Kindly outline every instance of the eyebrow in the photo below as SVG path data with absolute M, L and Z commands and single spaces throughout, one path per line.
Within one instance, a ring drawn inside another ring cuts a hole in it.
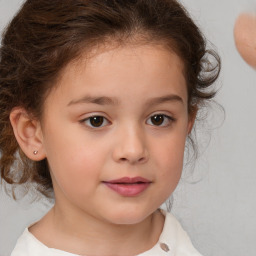
M 160 96 L 162 97 L 156 97 L 149 99 L 146 101 L 146 105 L 150 106 L 159 104 L 167 102 L 179 102 L 183 104 L 184 104 L 184 103 L 183 99 L 179 96 L 174 94 L 169 94 L 171 95 Z
M 68 104 L 68 106 L 79 104 L 89 103 L 101 105 L 119 105 L 120 103 L 118 99 L 113 97 L 99 96 L 101 97 L 99 97 L 86 96 L 79 99 L 70 101 Z M 185 104 L 184 103 L 183 99 L 179 96 L 174 94 L 169 94 L 171 95 L 166 95 L 164 96 L 151 98 L 146 101 L 145 105 L 150 106 L 159 104 L 167 102 L 179 102 L 183 104 Z
M 91 103 L 101 105 L 117 105 L 119 104 L 119 100 L 118 102 L 117 98 L 113 98 L 104 96 L 98 97 L 86 96 L 77 100 L 73 100 L 68 103 L 68 106 L 76 104 L 89 103 Z

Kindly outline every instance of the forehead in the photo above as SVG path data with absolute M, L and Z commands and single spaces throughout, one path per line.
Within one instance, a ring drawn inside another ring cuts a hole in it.
M 118 97 L 133 90 L 136 96 L 144 96 L 148 95 L 152 97 L 160 90 L 164 93 L 168 94 L 173 92 L 181 95 L 186 98 L 187 94 L 186 84 L 184 76 L 184 65 L 182 61 L 174 52 L 170 51 L 163 47 L 158 45 L 147 45 L 133 46 L 132 45 L 119 47 L 105 47 L 94 49 L 81 55 L 79 59 L 68 64 L 61 73 L 56 85 L 55 93 L 58 93 L 69 98 L 75 98 L 82 94 L 90 93 L 107 94 Z

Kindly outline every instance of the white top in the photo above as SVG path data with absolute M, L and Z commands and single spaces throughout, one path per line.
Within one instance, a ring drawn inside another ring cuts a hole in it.
M 137 256 L 202 256 L 193 246 L 190 239 L 187 234 L 183 229 L 180 224 L 173 215 L 162 210 L 162 213 L 166 216 L 164 225 L 163 230 L 156 245 L 149 250 L 143 253 Z M 16 245 L 11 255 L 12 256 L 80 256 L 75 254 L 52 248 L 49 248 L 38 240 L 29 232 L 27 227 L 18 240 Z

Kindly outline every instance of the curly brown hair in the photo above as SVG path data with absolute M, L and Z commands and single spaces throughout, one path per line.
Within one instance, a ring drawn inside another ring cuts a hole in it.
M 0 162 L 1 176 L 8 184 L 23 184 L 27 182 L 34 182 L 39 185 L 37 189 L 45 195 L 52 190 L 52 183 L 46 158 L 38 162 L 34 162 L 26 157 L 20 148 L 15 138 L 9 118 L 12 109 L 18 106 L 22 107 L 39 120 L 41 119 L 44 101 L 53 86 L 60 73 L 66 65 L 80 56 L 82 52 L 87 51 L 106 43 L 113 42 L 120 44 L 135 42 L 146 44 L 161 44 L 177 54 L 184 63 L 184 75 L 187 81 L 188 99 L 188 112 L 191 113 L 203 103 L 213 98 L 216 92 L 210 87 L 217 78 L 220 70 L 220 59 L 216 53 L 206 49 L 206 41 L 200 31 L 184 8 L 175 0 L 56 0 L 27 0 L 13 19 L 4 32 L 0 52 L 0 149 L 1 157 Z

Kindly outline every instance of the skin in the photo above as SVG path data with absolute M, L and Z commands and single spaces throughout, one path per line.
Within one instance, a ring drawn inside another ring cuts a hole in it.
M 237 18 L 234 29 L 234 33 L 235 43 L 238 51 L 242 57 L 247 63 L 248 64 L 255 69 L 256 69 L 256 16 L 252 14 L 244 13 L 243 13 Z
M 33 160 L 40 160 L 46 157 L 50 167 L 56 201 L 54 206 L 46 216 L 29 229 L 35 237 L 47 246 L 77 254 L 94 255 L 133 255 L 141 253 L 153 247 L 157 242 L 164 223 L 164 217 L 157 209 L 171 195 L 178 183 L 182 171 L 184 150 L 186 138 L 192 127 L 194 119 L 188 115 L 186 82 L 183 73 L 183 63 L 177 55 L 158 46 L 128 46 L 100 50 L 88 60 L 83 57 L 75 63 L 70 63 L 63 72 L 55 89 L 51 91 L 44 104 L 43 118 L 41 122 L 30 119 L 28 114 L 21 108 L 14 109 L 10 117 L 17 140 L 25 153 Z M 146 190 L 134 197 L 122 196 L 106 186 L 102 181 L 140 176 L 152 182 Z M 89 116 L 104 116 L 104 121 L 99 129 L 91 126 Z M 114 102 L 107 101 L 87 102 L 89 97 L 110 97 Z M 156 126 L 150 118 L 155 115 L 161 115 L 164 122 Z M 37 155 L 33 155 L 34 149 L 39 151 Z

